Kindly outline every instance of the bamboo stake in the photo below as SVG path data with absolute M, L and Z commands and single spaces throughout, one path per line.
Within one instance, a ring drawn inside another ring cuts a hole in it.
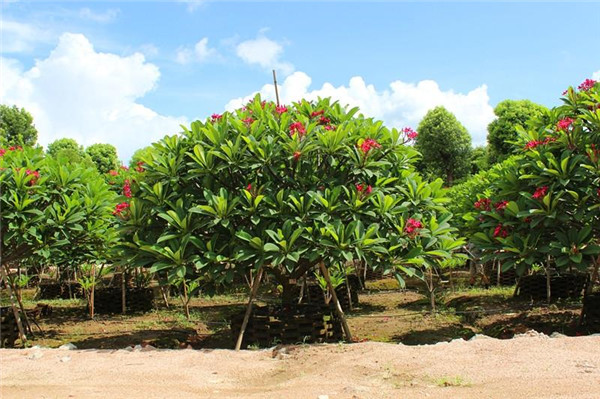
M 320 270 L 327 283 L 333 299 L 335 304 L 335 308 L 336 312 L 342 323 L 343 330 L 346 337 L 349 342 L 353 341 L 352 340 L 352 336 L 343 311 L 334 288 L 331 282 L 330 276 L 326 267 L 323 262 L 320 262 L 319 265 Z
M 276 71 L 274 70 L 272 70 L 273 74 L 274 88 L 275 86 L 276 102 L 277 106 L 280 106 L 280 102 L 279 97 L 278 88 L 276 75 Z
M 12 308 L 15 319 L 16 320 L 19 332 L 19 336 L 21 341 L 21 345 L 24 346 L 27 339 L 24 331 L 19 312 L 14 302 L 13 290 L 12 290 L 10 281 L 8 279 L 8 275 L 4 268 L 0 267 L 0 270 L 2 274 L 2 277 L 6 283 L 7 288 L 8 290 Z M 3 265 L 8 269 L 8 265 Z
M 241 347 L 245 330 L 247 326 L 252 309 L 254 297 L 255 297 L 262 277 L 263 272 L 263 268 L 261 265 L 257 271 L 257 275 L 253 282 L 250 296 L 247 307 L 242 324 L 238 337 L 235 348 L 236 351 L 239 351 Z

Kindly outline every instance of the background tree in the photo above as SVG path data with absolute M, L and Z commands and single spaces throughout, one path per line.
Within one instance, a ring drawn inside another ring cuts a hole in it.
M 494 110 L 494 114 L 498 117 L 488 125 L 488 142 L 489 160 L 491 164 L 503 161 L 509 157 L 515 148 L 513 142 L 517 140 L 518 135 L 516 129 L 517 125 L 526 128 L 534 120 L 540 117 L 547 111 L 546 107 L 532 102 L 528 100 L 506 100 L 499 103 Z
M 94 144 L 86 148 L 85 152 L 90 156 L 91 160 L 95 163 L 97 170 L 101 173 L 107 173 L 112 170 L 119 168 L 120 163 L 118 157 L 116 148 L 110 144 Z
M 47 155 L 64 163 L 75 164 L 82 164 L 86 167 L 96 167 L 95 163 L 91 159 L 89 155 L 85 152 L 83 146 L 77 143 L 74 139 L 68 138 L 61 138 L 49 144 L 46 151 Z
M 0 105 L 0 142 L 7 146 L 32 146 L 36 144 L 38 134 L 37 130 L 33 124 L 33 116 L 23 108 L 19 108 L 14 105 L 12 107 L 5 105 Z
M 490 165 L 488 155 L 488 148 L 483 146 L 479 146 L 472 149 L 471 159 L 471 163 L 470 174 L 474 175 L 488 169 Z
M 443 107 L 439 106 L 428 112 L 419 125 L 415 148 L 421 153 L 422 157 L 417 167 L 420 171 L 430 176 L 443 178 L 449 186 L 456 180 L 465 177 L 469 174 L 472 148 L 470 135 L 461 123 L 457 120 L 455 116 Z

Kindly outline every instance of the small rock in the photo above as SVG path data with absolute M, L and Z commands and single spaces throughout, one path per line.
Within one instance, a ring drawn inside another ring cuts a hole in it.
M 482 334 L 476 334 L 470 338 L 469 341 L 477 340 L 488 339 L 493 339 L 492 337 Z
M 139 344 L 137 345 L 135 345 L 132 350 L 135 351 L 140 351 L 142 350 L 142 346 Z
M 43 355 L 41 351 L 37 350 L 30 355 L 27 358 L 31 360 L 36 360 L 42 357 Z
M 143 346 L 141 350 L 143 352 L 149 351 L 153 351 L 157 349 L 153 346 L 148 344 L 148 345 Z
M 558 332 L 553 332 L 550 336 L 550 338 L 562 338 L 567 336 L 563 334 Z
M 70 361 L 71 359 L 71 357 L 69 356 L 65 356 L 61 358 L 60 357 L 60 361 L 64 363 Z
M 58 349 L 63 350 L 74 350 L 78 348 L 73 344 L 71 343 L 66 343 L 68 344 L 61 345 Z
M 543 333 L 538 332 L 534 330 L 529 330 L 524 333 L 519 334 L 515 334 L 513 338 L 536 337 L 539 338 L 549 338 L 548 336 Z

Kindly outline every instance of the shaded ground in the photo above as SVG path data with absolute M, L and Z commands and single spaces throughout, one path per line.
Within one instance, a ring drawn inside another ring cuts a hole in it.
M 380 343 L 305 345 L 268 350 L 235 352 L 227 350 L 105 351 L 69 351 L 45 349 L 0 350 L 1 368 L 0 397 L 8 399 L 30 397 L 61 398 L 233 398 L 324 398 L 332 399 L 395 398 L 541 398 L 590 399 L 600 397 L 600 337 L 577 337 L 549 338 L 544 335 L 509 340 L 481 339 L 466 342 L 461 340 L 426 346 L 411 346 Z

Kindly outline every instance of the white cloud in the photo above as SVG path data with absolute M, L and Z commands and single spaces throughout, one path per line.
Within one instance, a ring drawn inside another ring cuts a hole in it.
M 0 49 L 2 53 L 19 53 L 32 51 L 37 43 L 48 43 L 54 38 L 53 34 L 47 30 L 41 29 L 31 24 L 8 20 L 2 20 L 0 23 L 0 37 L 2 37 L 2 44 Z
M 592 78 L 593 80 L 600 81 L 600 70 L 597 71 L 592 74 Z
M 352 77 L 347 86 L 336 87 L 326 82 L 320 89 L 310 90 L 312 79 L 306 74 L 299 71 L 287 77 L 279 89 L 281 102 L 288 104 L 301 99 L 315 100 L 319 97 L 332 97 L 343 105 L 360 106 L 360 112 L 367 116 L 383 120 L 388 127 L 402 128 L 407 126 L 416 127 L 428 110 L 440 105 L 452 112 L 471 134 L 474 145 L 484 145 L 486 141 L 487 126 L 495 117 L 487 92 L 487 85 L 482 85 L 465 94 L 452 91 L 443 91 L 435 81 L 425 80 L 415 83 L 408 83 L 397 80 L 390 83 L 389 88 L 378 90 L 372 85 L 367 84 L 362 77 Z M 256 93 L 232 100 L 226 105 L 226 110 L 232 110 L 241 106 L 251 99 Z M 259 92 L 263 98 L 273 100 L 275 97 L 273 84 L 267 84 L 262 87 Z
M 79 16 L 80 18 L 89 20 L 100 23 L 108 23 L 114 21 L 120 12 L 120 9 L 109 9 L 103 12 L 95 12 L 88 8 L 84 8 L 79 11 Z
M 282 61 L 281 57 L 283 53 L 283 45 L 266 37 L 261 30 L 256 39 L 247 40 L 240 43 L 236 46 L 236 54 L 245 62 L 249 64 L 255 64 L 267 70 L 275 69 L 283 75 L 288 75 L 294 71 L 294 67 L 291 63 Z
M 204 37 L 195 44 L 193 49 L 186 47 L 181 47 L 177 49 L 176 56 L 176 61 L 181 64 L 187 64 L 194 61 L 201 63 L 207 62 L 211 60 L 220 58 L 220 55 L 217 50 L 208 46 L 208 38 Z
M 147 58 L 151 57 L 155 57 L 159 54 L 159 50 L 154 44 L 148 43 L 144 44 L 139 47 L 139 51 Z
M 112 144 L 117 147 L 121 159 L 127 160 L 135 150 L 149 144 L 167 134 L 173 134 L 180 131 L 179 125 L 187 123 L 186 119 L 161 115 L 135 101 L 155 88 L 160 75 L 159 69 L 154 65 L 145 61 L 144 55 L 138 53 L 125 57 L 113 54 L 96 52 L 86 37 L 79 34 L 64 33 L 60 38 L 57 46 L 46 59 L 38 60 L 30 70 L 24 70 L 16 60 L 2 59 L 0 72 L 2 77 L 0 95 L 3 103 L 24 107 L 32 113 L 39 135 L 38 143 L 45 145 L 59 138 L 69 137 L 86 146 L 99 142 Z

